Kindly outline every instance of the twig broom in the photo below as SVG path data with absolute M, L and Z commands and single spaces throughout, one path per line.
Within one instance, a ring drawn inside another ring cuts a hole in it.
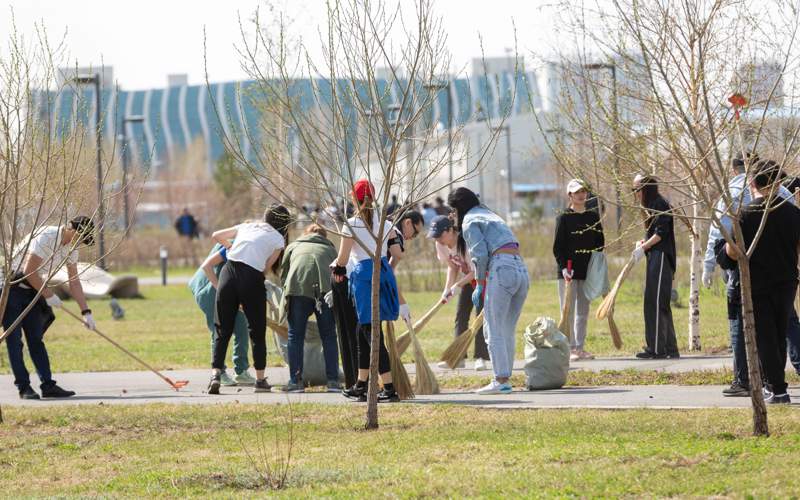
M 390 367 L 393 384 L 398 396 L 401 400 L 414 399 L 414 391 L 410 379 L 399 354 L 397 348 L 394 331 L 394 326 L 392 321 L 386 321 L 386 332 L 385 339 L 390 361 Z
M 430 320 L 446 303 L 440 300 L 426 313 L 414 323 L 413 328 L 414 332 L 420 332 Z M 398 351 L 401 356 L 405 353 L 411 343 L 410 328 L 400 336 L 397 340 Z
M 569 320 L 573 301 L 572 297 L 573 287 L 572 279 L 568 280 L 565 280 L 565 286 L 563 304 L 561 311 L 561 315 L 559 323 L 557 327 L 559 331 L 565 335 L 571 344 L 573 339 L 572 324 Z M 572 269 L 572 261 L 568 259 L 567 268 L 570 272 Z
M 414 349 L 414 357 L 416 374 L 414 388 L 415 393 L 421 395 L 426 395 L 439 394 L 440 390 L 438 382 L 433 371 L 428 363 L 421 346 L 417 338 L 413 324 L 409 326 L 409 336 Z
M 453 370 L 465 357 L 467 352 L 483 322 L 484 313 L 482 312 L 473 320 L 468 329 L 455 338 L 453 342 L 446 348 L 441 357 L 441 361 L 445 362 Z
M 616 280 L 612 288 L 601 303 L 597 310 L 596 315 L 596 319 L 605 319 L 613 310 L 617 294 L 622 284 L 633 267 L 635 263 L 633 257 L 631 257 L 621 271 Z

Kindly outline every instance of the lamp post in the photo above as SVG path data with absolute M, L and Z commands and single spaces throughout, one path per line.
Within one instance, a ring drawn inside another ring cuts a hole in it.
M 447 90 L 447 119 L 448 141 L 447 145 L 448 153 L 448 161 L 449 185 L 452 186 L 454 178 L 452 151 L 452 139 L 453 117 L 453 108 L 451 86 L 450 79 L 446 82 L 435 83 L 423 85 L 426 90 L 433 91 Z
M 615 187 L 617 228 L 619 230 L 621 226 L 622 212 L 622 207 L 621 196 L 618 179 L 619 173 L 619 156 L 617 135 L 619 128 L 618 97 L 616 71 L 616 65 L 613 63 L 591 63 L 582 65 L 584 68 L 590 70 L 601 70 L 605 69 L 610 70 L 612 85 L 612 113 L 614 140 L 612 147 L 613 159 L 613 169 L 615 180 Z
M 513 210 L 513 199 L 514 191 L 513 193 L 512 173 L 511 150 L 511 143 L 510 128 L 508 124 L 490 128 L 495 132 L 505 132 L 506 136 L 507 176 L 508 201 L 507 208 L 507 216 L 510 222 L 512 210 Z
M 78 85 L 86 85 L 90 84 L 94 85 L 95 91 L 95 125 L 96 147 L 96 164 L 98 207 L 97 217 L 98 239 L 98 249 L 99 255 L 98 266 L 102 269 L 106 269 L 105 260 L 104 221 L 104 202 L 102 161 L 101 163 L 102 146 L 101 111 L 100 76 L 98 73 L 87 75 L 77 75 L 71 80 Z
M 132 116 L 126 116 L 122 118 L 121 128 L 122 132 L 119 137 L 122 144 L 122 183 L 123 195 L 124 225 L 125 230 L 124 233 L 126 237 L 131 229 L 128 187 L 129 151 L 130 145 L 128 141 L 127 132 L 127 123 L 140 123 L 144 122 L 144 116 L 140 115 L 134 115 Z

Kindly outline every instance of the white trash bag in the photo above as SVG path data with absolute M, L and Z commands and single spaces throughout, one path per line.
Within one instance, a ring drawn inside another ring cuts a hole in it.
M 569 370 L 570 348 L 568 338 L 557 329 L 556 321 L 548 317 L 538 317 L 535 322 L 527 326 L 524 336 L 525 340 L 525 347 L 524 351 L 525 359 L 526 387 L 530 390 L 557 389 L 562 387 L 566 382 Z

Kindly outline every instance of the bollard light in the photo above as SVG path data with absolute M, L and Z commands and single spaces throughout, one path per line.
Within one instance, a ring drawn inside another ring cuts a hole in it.
M 162 286 L 167 286 L 167 266 L 168 252 L 166 247 L 162 245 L 160 248 L 159 253 L 161 264 L 161 268 Z

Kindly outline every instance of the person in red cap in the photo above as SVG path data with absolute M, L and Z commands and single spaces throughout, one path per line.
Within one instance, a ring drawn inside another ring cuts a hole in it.
M 389 251 L 389 241 L 397 236 L 390 221 L 384 222 L 380 239 L 378 239 L 380 218 L 375 206 L 375 188 L 367 179 L 361 179 L 354 184 L 351 195 L 356 214 L 348 220 L 342 230 L 343 235 L 337 259 L 333 268 L 334 280 L 339 283 L 349 280 L 349 291 L 356 309 L 357 331 L 358 372 L 355 385 L 344 390 L 343 394 L 350 399 L 365 401 L 369 374 L 372 309 L 372 281 L 373 255 L 381 255 L 379 307 L 381 321 L 395 321 L 399 315 L 409 319 L 407 304 L 401 305 L 399 293 L 394 273 L 386 256 Z M 389 357 L 381 330 L 379 352 L 379 373 L 384 387 L 379 396 L 379 402 L 397 402 L 399 398 L 392 383 Z

